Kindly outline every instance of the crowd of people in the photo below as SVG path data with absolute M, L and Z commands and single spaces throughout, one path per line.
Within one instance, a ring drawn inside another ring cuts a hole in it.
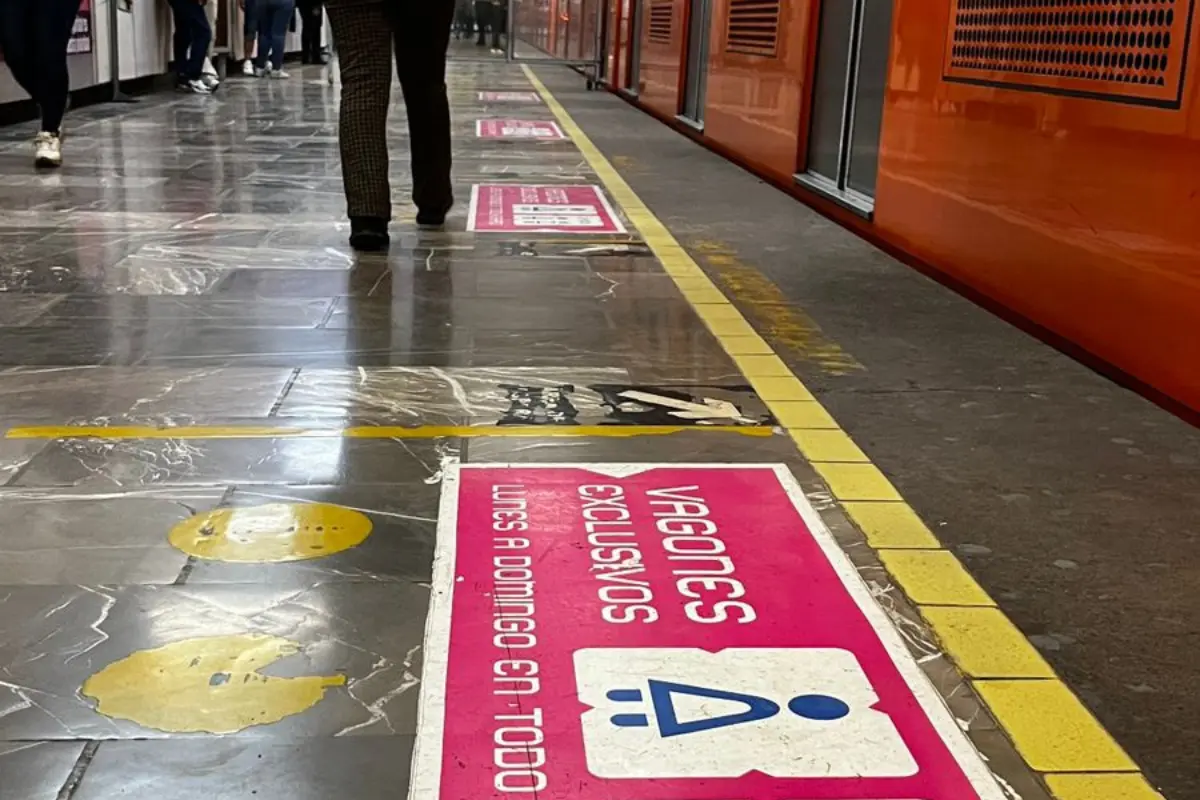
M 462 23 L 455 0 L 237 0 L 244 14 L 245 71 L 256 76 L 287 77 L 283 64 L 285 38 L 299 9 L 305 63 L 325 63 L 320 28 L 326 5 L 338 51 L 342 82 L 339 139 L 352 247 L 363 252 L 387 248 L 392 215 L 387 126 L 394 63 L 407 107 L 414 202 L 419 226 L 441 227 L 454 203 L 451 176 L 451 121 L 446 79 L 446 59 L 452 29 Z M 42 168 L 62 165 L 62 124 L 69 97 L 68 44 L 82 0 L 0 0 L 0 44 L 10 71 L 41 109 L 41 129 L 35 140 L 36 163 Z M 174 16 L 174 68 L 180 90 L 196 94 L 211 94 L 220 84 L 212 62 L 213 33 L 216 27 L 216 0 L 167 0 Z M 495 47 L 506 24 L 506 4 L 498 0 L 473 0 L 471 25 L 477 25 L 482 45 L 490 32 Z

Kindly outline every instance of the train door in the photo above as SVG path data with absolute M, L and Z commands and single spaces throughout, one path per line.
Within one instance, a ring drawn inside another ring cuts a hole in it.
M 688 37 L 687 41 L 685 82 L 681 120 L 702 129 L 709 49 L 709 35 L 711 23 L 711 0 L 690 0 L 690 7 L 688 17 Z
M 821 7 L 815 82 L 812 103 L 806 171 L 796 177 L 800 183 L 868 217 L 873 211 L 878 165 L 878 153 L 891 33 L 893 0 L 826 0 Z
M 629 6 L 627 46 L 628 46 L 628 60 L 625 71 L 625 83 L 622 89 L 630 94 L 636 95 L 639 91 L 639 78 L 644 9 L 645 0 L 624 0 Z

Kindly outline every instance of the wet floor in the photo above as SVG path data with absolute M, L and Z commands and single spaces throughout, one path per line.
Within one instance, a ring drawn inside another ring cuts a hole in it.
M 460 62 L 451 71 L 458 205 L 444 232 L 418 231 L 412 223 L 403 113 L 392 115 L 393 187 L 398 209 L 390 254 L 360 257 L 347 248 L 336 134 L 337 90 L 314 68 L 276 82 L 232 81 L 214 98 L 156 96 L 131 109 L 99 107 L 74 114 L 61 173 L 32 173 L 22 130 L 4 131 L 0 144 L 0 413 L 7 432 L 0 449 L 0 798 L 394 798 L 406 792 L 418 728 L 437 540 L 448 476 L 461 464 L 785 464 L 869 585 L 950 710 L 937 712 L 969 734 L 1006 785 L 1035 800 L 1046 793 L 951 666 L 784 429 L 794 425 L 777 417 L 680 289 L 520 68 Z M 574 796 L 560 785 L 542 796 Z

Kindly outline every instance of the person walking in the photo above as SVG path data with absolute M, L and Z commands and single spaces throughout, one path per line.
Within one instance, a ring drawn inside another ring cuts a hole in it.
M 216 55 L 216 33 L 219 20 L 219 3 L 215 0 L 209 0 L 205 4 L 206 15 L 212 35 L 202 66 L 201 80 L 213 93 L 220 87 L 220 77 L 214 63 L 214 59 Z
M 177 76 L 177 88 L 181 91 L 194 94 L 209 95 L 213 91 L 203 80 L 203 66 L 213 35 L 205 8 L 206 0 L 168 0 L 174 20 L 174 64 Z
M 268 75 L 273 78 L 289 78 L 289 74 L 283 70 L 286 39 L 291 21 L 295 11 L 295 0 L 257 0 L 259 11 L 258 29 L 259 33 L 257 55 L 254 63 L 256 75 L 260 77 Z
M 388 226 L 392 213 L 389 177 L 389 156 L 386 136 L 394 57 L 407 111 L 410 138 L 413 199 L 418 211 L 416 221 L 421 226 L 441 226 L 454 201 L 451 180 L 451 123 L 446 81 L 446 60 L 455 0 L 327 0 L 328 12 L 338 50 L 342 89 L 339 135 L 345 191 L 351 227 L 350 245 L 360 251 L 384 250 L 389 244 Z
M 474 0 L 474 15 L 478 33 L 478 37 L 476 43 L 479 46 L 487 46 L 488 42 L 488 32 L 493 27 L 492 12 L 494 7 L 490 0 Z
M 41 113 L 41 130 L 34 139 L 35 165 L 45 168 L 56 168 L 62 165 L 62 124 L 68 104 L 70 81 L 67 62 L 68 46 L 82 0 L 0 0 L 0 50 L 14 78 L 38 105 Z
M 324 14 L 324 0 L 297 0 L 297 7 L 300 13 L 301 21 L 302 63 L 320 65 L 325 63 L 323 48 L 321 40 Z

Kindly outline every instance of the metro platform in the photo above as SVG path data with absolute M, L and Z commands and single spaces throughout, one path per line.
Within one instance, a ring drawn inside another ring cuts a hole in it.
M 0 800 L 58 798 L 624 798 L 1179 800 L 1200 797 L 1196 519 L 1200 437 L 1194 429 L 904 266 L 566 70 L 455 62 L 451 70 L 459 204 L 444 232 L 418 231 L 408 210 L 402 105 L 394 111 L 396 222 L 387 256 L 357 256 L 346 248 L 336 137 L 337 90 L 312 68 L 285 82 L 231 82 L 214 98 L 163 96 L 75 113 L 62 172 L 34 174 L 22 127 L 0 131 L 0 481 Z

